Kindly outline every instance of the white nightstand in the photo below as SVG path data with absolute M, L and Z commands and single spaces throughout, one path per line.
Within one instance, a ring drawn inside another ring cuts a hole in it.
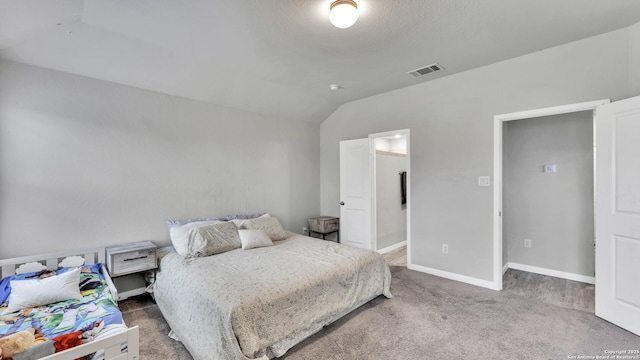
M 156 254 L 157 246 L 150 241 L 140 241 L 126 244 L 111 246 L 105 248 L 106 254 L 106 265 L 110 275 L 113 279 L 118 291 L 117 300 L 119 301 L 134 296 L 144 294 L 149 284 L 147 279 L 154 279 L 154 275 L 153 271 L 157 268 L 157 258 Z

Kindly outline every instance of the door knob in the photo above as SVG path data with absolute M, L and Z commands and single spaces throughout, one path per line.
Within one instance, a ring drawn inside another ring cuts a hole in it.
M 345 204 L 342 200 L 340 203 L 341 206 L 345 205 Z

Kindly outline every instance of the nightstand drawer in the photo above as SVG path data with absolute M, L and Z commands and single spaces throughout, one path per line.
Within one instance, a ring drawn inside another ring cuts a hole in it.
M 109 247 L 106 248 L 106 261 L 110 275 L 114 277 L 153 269 L 157 268 L 156 253 L 156 246 L 152 243 L 148 241 Z

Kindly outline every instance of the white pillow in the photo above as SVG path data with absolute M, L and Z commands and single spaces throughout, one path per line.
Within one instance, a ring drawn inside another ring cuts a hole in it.
M 246 250 L 254 248 L 270 246 L 274 245 L 270 237 L 265 231 L 261 230 L 248 230 L 242 229 L 238 230 L 243 250 Z
M 170 231 L 170 235 L 171 241 L 177 253 L 183 256 L 189 255 L 189 235 L 191 230 L 197 228 L 218 223 L 223 222 L 218 220 L 213 220 L 211 221 L 202 221 L 192 222 L 182 225 L 171 227 Z
M 78 268 L 61 274 L 42 279 L 24 280 L 13 280 L 10 282 L 11 290 L 8 300 L 8 304 L 7 313 L 15 312 L 22 309 L 34 307 L 71 299 L 76 300 L 83 299 L 79 289 L 80 273 L 81 269 Z

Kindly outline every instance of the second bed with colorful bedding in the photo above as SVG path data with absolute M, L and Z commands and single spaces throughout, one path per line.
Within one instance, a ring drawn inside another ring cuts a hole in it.
M 114 300 L 100 268 L 100 263 L 76 268 L 62 268 L 55 271 L 42 271 L 9 276 L 0 281 L 0 338 L 26 331 L 34 332 L 39 344 L 47 342 L 55 347 L 56 352 L 90 341 L 101 332 L 107 333 L 124 328 L 122 316 Z M 56 301 L 42 305 L 38 304 L 44 301 L 43 296 L 50 297 Z M 43 285 L 51 287 L 50 292 L 44 293 L 40 290 Z M 38 290 L 32 287 L 38 285 Z

